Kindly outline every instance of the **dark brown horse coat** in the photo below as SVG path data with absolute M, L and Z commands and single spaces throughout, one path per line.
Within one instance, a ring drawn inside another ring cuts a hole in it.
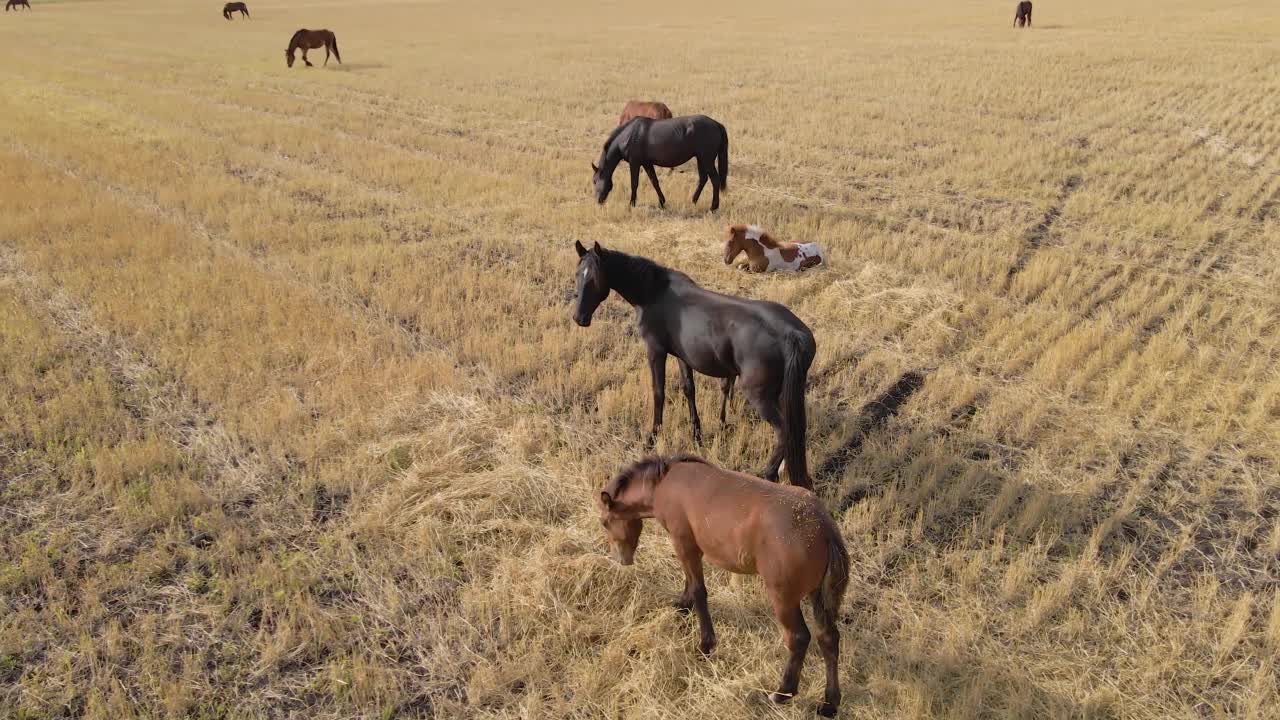
M 223 11 L 223 15 L 226 20 L 232 20 L 233 13 L 238 12 L 244 17 L 248 18 L 250 15 L 246 5 L 244 2 L 229 2 L 224 5 Z
M 19 6 L 26 7 L 29 11 L 31 7 L 28 0 L 9 0 L 6 2 L 5 11 L 8 12 L 12 7 L 15 11 Z
M 340 65 L 342 62 L 336 42 L 336 34 L 326 29 L 316 30 L 300 29 L 292 36 L 289 46 L 285 52 L 288 67 L 292 67 L 295 60 L 295 52 L 300 49 L 304 63 L 309 67 L 313 66 L 307 58 L 307 50 L 312 49 L 325 48 L 326 53 L 325 64 L 326 66 L 331 53 L 338 61 Z
M 1020 27 L 1030 27 L 1032 23 L 1032 2 L 1029 0 L 1021 0 L 1016 7 L 1014 25 Z

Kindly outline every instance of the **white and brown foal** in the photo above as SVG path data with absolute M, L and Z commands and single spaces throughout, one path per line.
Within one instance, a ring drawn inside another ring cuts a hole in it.
M 746 253 L 747 262 L 739 264 L 739 268 L 750 272 L 801 271 L 826 263 L 826 253 L 818 243 L 794 243 L 776 240 L 756 225 L 732 225 L 727 227 L 727 235 L 725 243 L 725 264 L 731 264 L 740 253 Z

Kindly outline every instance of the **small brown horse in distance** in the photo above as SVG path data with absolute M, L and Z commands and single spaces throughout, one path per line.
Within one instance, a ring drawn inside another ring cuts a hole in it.
M 646 117 L 657 120 L 669 119 L 673 116 L 668 106 L 661 102 L 651 101 L 630 100 L 625 104 L 618 123 L 619 127 L 634 117 Z
M 1032 23 L 1032 2 L 1029 0 L 1021 0 L 1016 7 L 1014 24 L 1018 27 L 1031 27 Z
M 702 558 L 734 574 L 761 575 L 790 654 L 778 690 L 769 697 L 775 703 L 785 703 L 795 696 L 810 637 L 800 606 L 806 596 L 812 604 L 818 640 L 826 665 L 825 699 L 816 709 L 821 716 L 834 717 L 840 702 L 838 615 L 849 578 L 849 559 L 840 531 L 818 497 L 806 489 L 775 484 L 747 475 L 720 469 L 695 456 L 649 457 L 626 468 L 600 491 L 600 520 L 608 536 L 612 558 L 623 565 L 632 565 L 644 518 L 655 518 L 666 529 L 685 574 L 685 589 L 674 606 L 683 611 L 694 609 L 699 617 L 701 652 L 709 654 L 717 643 L 708 608 Z
M 288 49 L 286 50 L 287 66 L 291 68 L 295 61 L 295 51 L 301 49 L 303 62 L 309 67 L 314 66 L 307 58 L 307 50 L 312 49 L 324 48 L 326 52 L 325 63 L 326 67 L 331 52 L 341 65 L 342 61 L 338 50 L 335 34 L 327 29 L 315 30 L 299 29 L 292 37 Z
M 31 7 L 28 0 L 9 0 L 6 2 L 5 11 L 8 12 L 12 8 L 16 11 L 19 6 L 26 7 L 29 11 Z
M 250 15 L 246 5 L 244 2 L 229 2 L 224 5 L 223 11 L 223 15 L 226 20 L 232 20 L 233 13 L 238 12 L 244 17 L 249 18 Z
M 655 120 L 670 119 L 674 116 L 666 104 L 658 101 L 649 101 L 631 100 L 626 103 L 619 119 L 618 126 L 624 125 L 634 117 L 647 117 Z M 668 168 L 668 175 L 674 173 L 676 168 Z

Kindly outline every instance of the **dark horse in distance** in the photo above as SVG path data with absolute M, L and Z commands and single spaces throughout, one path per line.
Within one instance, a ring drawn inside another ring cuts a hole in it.
M 666 201 L 654 170 L 655 166 L 674 168 L 696 157 L 700 179 L 692 200 L 695 206 L 707 181 L 711 180 L 713 191 L 711 210 L 719 209 L 719 193 L 727 188 L 728 160 L 728 133 L 723 125 L 703 114 L 660 120 L 639 116 L 614 129 L 605 142 L 598 164 L 593 164 L 593 184 L 598 202 L 603 205 L 613 187 L 612 176 L 618 164 L 624 160 L 629 163 L 631 178 L 631 205 L 635 206 L 640 168 L 644 169 L 658 196 L 660 206 L 665 207 Z
M 309 67 L 314 66 L 307 58 L 307 50 L 312 49 L 324 48 L 326 52 L 325 63 L 326 67 L 331 52 L 341 65 L 341 59 L 336 41 L 335 33 L 325 29 L 315 30 L 299 29 L 292 37 L 286 53 L 287 66 L 291 68 L 295 61 L 295 52 L 301 48 L 303 62 Z
M 246 5 L 244 2 L 229 2 L 224 5 L 223 11 L 223 15 L 226 20 L 232 20 L 233 13 L 238 12 L 244 17 L 248 18 L 250 15 Z
M 807 466 L 805 395 L 807 375 L 817 350 L 812 331 L 786 307 L 776 303 L 734 297 L 702 289 L 686 275 L 644 258 L 602 248 L 597 242 L 590 251 L 575 241 L 577 253 L 575 323 L 587 328 L 596 309 L 613 290 L 636 309 L 640 335 L 645 340 L 653 387 L 653 423 L 647 442 L 652 447 L 663 422 L 667 355 L 674 355 L 679 362 L 683 391 L 688 401 L 694 440 L 701 442 L 701 425 L 695 401 L 694 372 L 722 379 L 721 423 L 725 422 L 726 409 L 736 377 L 752 405 L 776 431 L 777 441 L 761 477 L 776 482 L 784 458 L 792 485 L 811 488 Z
M 1029 0 L 1021 0 L 1016 7 L 1014 25 L 1020 27 L 1031 27 L 1032 23 L 1032 2 Z
M 28 0 L 7 0 L 5 7 L 5 11 L 8 12 L 11 8 L 16 11 L 19 6 L 26 7 L 29 11 L 31 7 Z

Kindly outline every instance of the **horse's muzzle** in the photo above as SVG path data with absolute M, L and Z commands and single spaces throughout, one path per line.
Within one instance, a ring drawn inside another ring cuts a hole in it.
M 575 314 L 574 318 L 574 322 L 581 327 L 589 327 L 592 320 L 590 316 L 581 316 Z

